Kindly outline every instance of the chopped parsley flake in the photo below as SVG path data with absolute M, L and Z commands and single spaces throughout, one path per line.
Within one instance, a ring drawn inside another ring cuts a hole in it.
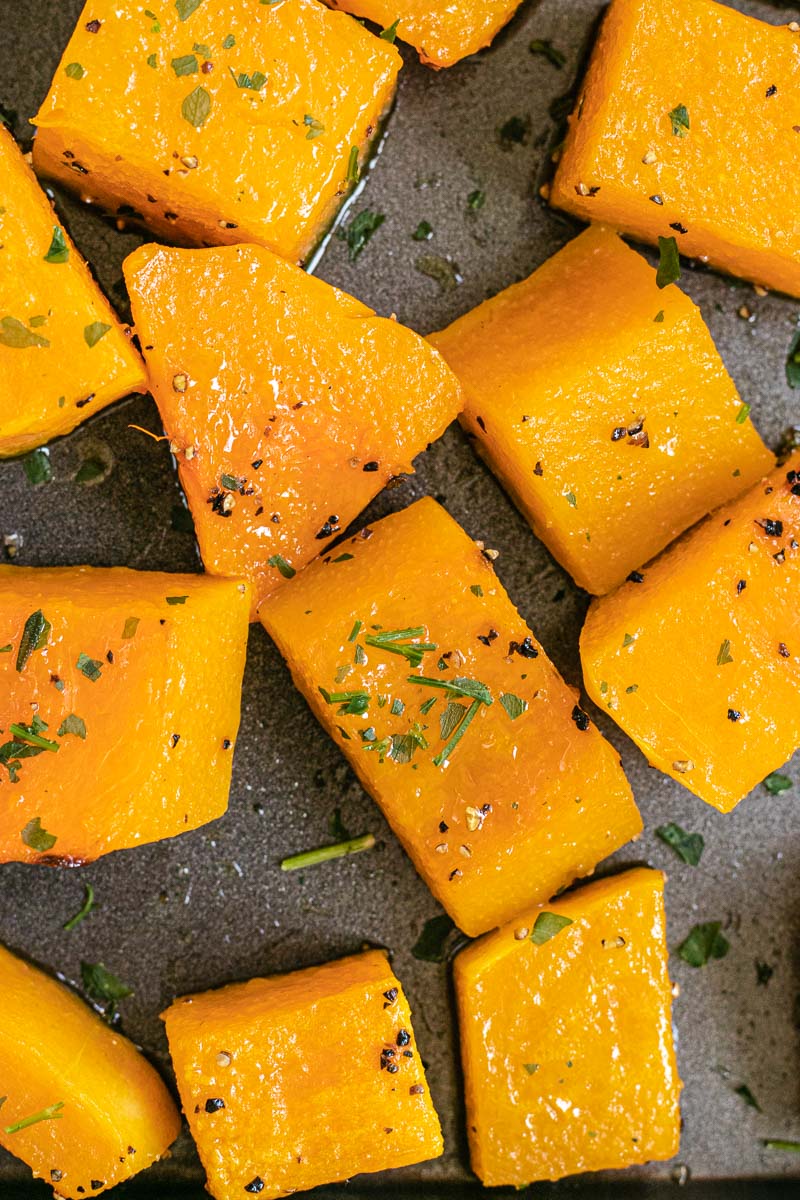
M 701 834 L 688 832 L 679 825 L 672 822 L 656 828 L 656 835 L 674 851 L 683 862 L 694 867 L 699 865 L 704 849 L 704 839 Z
M 53 264 L 62 264 L 67 262 L 69 258 L 69 247 L 67 243 L 63 232 L 60 227 L 54 225 L 53 229 L 51 243 L 47 253 L 44 257 L 44 261 Z
M 21 832 L 21 841 L 30 848 L 40 853 L 44 853 L 53 848 L 57 841 L 56 837 L 45 830 L 42 826 L 40 817 L 37 816 L 28 822 Z
M 690 127 L 690 120 L 688 110 L 684 104 L 680 104 L 670 111 L 669 116 L 671 125 L 672 135 L 680 137 L 684 137 L 688 134 Z
M 279 554 L 276 554 L 269 557 L 267 561 L 269 566 L 276 568 L 284 578 L 289 579 L 293 578 L 296 574 L 296 569 L 292 567 L 284 557 Z
M 562 930 L 573 923 L 572 919 L 562 914 L 546 911 L 542 911 L 537 917 L 530 935 L 530 940 L 537 946 L 542 945 L 558 934 Z
M 687 937 L 678 948 L 677 952 L 680 958 L 694 968 L 704 967 L 712 960 L 725 958 L 731 946 L 722 933 L 720 922 L 707 922 L 695 925 Z

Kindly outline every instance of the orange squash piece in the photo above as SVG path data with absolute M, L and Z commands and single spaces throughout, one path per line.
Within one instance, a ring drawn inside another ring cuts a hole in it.
M 612 0 L 579 95 L 551 191 L 551 203 L 584 219 L 605 222 L 654 245 L 659 237 L 675 238 L 680 252 L 762 285 L 800 297 L 800 181 L 797 174 L 798 112 L 795 100 L 800 86 L 800 32 L 749 17 L 711 0 Z
M 608 229 L 590 227 L 525 280 L 496 295 L 430 338 L 460 378 L 467 397 L 462 423 L 536 532 L 580 586 L 595 594 L 609 591 L 701 517 L 755 483 L 775 462 L 751 422 L 695 304 L 675 286 L 659 291 L 652 267 Z
M 192 245 L 257 242 L 294 261 L 305 260 L 325 232 L 355 178 L 380 121 L 392 101 L 401 60 L 395 47 L 315 0 L 251 0 L 177 0 L 150 10 L 109 0 L 90 0 L 84 9 L 35 121 L 34 164 L 37 172 L 55 179 L 89 202 L 140 221 L 165 240 Z
M 388 29 L 394 28 L 398 38 L 415 46 L 423 62 L 435 68 L 448 67 L 489 45 L 499 31 L 512 18 L 522 0 L 481 0 L 477 4 L 472 0 L 393 0 L 325 0 L 330 6 L 377 23 Z
M 662 873 L 647 869 L 636 869 L 588 885 L 531 912 L 468 947 L 456 957 L 454 966 L 472 1167 L 485 1186 L 524 1185 L 578 1173 L 667 1159 L 678 1151 L 680 1082 L 673 1048 Z
M 0 360 L 0 457 L 20 454 L 72 429 L 82 420 L 131 392 L 146 390 L 143 364 L 80 255 L 58 219 L 8 130 L 0 121 Z
M 32 1167 L 34 1177 L 51 1184 L 56 1196 L 75 1200 L 96 1195 L 133 1176 L 164 1156 L 180 1132 L 180 1116 L 161 1078 L 133 1044 L 110 1027 L 64 985 L 0 947 L 0 1056 L 3 1080 L 0 1110 L 0 1145 Z
M 246 584 L 201 576 L 138 572 L 124 569 L 0 567 L 0 811 L 0 860 L 79 867 L 109 852 L 174 836 L 217 818 L 226 812 L 248 630 L 249 595 Z
M 762 779 L 785 762 L 800 745 L 800 610 L 797 598 L 800 585 L 800 453 L 745 495 L 715 513 L 646 568 L 642 584 L 626 583 L 618 591 L 591 604 L 581 638 L 581 654 L 588 693 L 640 747 L 648 760 L 720 811 L 729 812 Z
M 413 470 L 412 459 L 443 432 L 462 406 L 461 387 L 442 359 L 424 340 L 395 321 L 381 318 L 355 299 L 257 247 L 243 246 L 201 251 L 179 251 L 151 245 L 138 249 L 123 264 L 137 329 L 143 345 L 153 393 L 178 460 L 180 476 L 193 516 L 206 569 L 216 574 L 244 576 L 252 582 L 254 607 L 323 550 L 346 527 L 393 476 Z
M 264 606 L 260 617 L 283 654 L 314 713 L 346 755 L 367 791 L 375 798 L 430 889 L 460 927 L 471 936 L 486 931 L 594 869 L 597 863 L 641 831 L 641 821 L 616 753 L 592 724 L 514 607 L 482 551 L 435 501 L 425 498 L 337 547 L 337 553 L 315 563 Z
M 250 1192 L 266 1200 L 369 1172 L 418 1163 L 442 1154 L 442 1137 L 412 1029 L 408 1003 L 383 951 L 373 950 L 317 967 L 227 986 L 213 992 L 181 998 L 163 1015 L 183 1106 L 208 1178 L 207 1189 L 216 1200 L 239 1200 Z

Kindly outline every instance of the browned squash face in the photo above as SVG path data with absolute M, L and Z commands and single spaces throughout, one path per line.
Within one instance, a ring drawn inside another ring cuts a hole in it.
M 378 317 L 362 303 L 257 246 L 242 246 L 190 251 L 148 245 L 128 257 L 124 268 L 136 324 L 149 370 L 150 385 L 177 456 L 182 483 L 191 508 L 206 569 L 216 574 L 244 576 L 253 584 L 253 616 L 258 605 L 333 541 L 393 476 L 413 470 L 412 459 L 441 434 L 460 409 L 463 395 L 454 374 L 426 341 L 396 321 Z
M 799 33 L 746 16 L 727 5 L 701 0 L 613 0 L 597 41 L 560 160 L 551 194 L 551 203 L 590 221 L 603 221 L 648 242 L 673 237 L 681 253 L 770 288 L 800 297 L 800 181 L 797 170 L 796 97 L 800 83 Z
M 722 812 L 730 811 L 751 789 L 788 759 L 800 745 L 800 609 L 797 601 L 800 578 L 800 454 L 796 454 L 744 496 L 713 514 L 646 568 L 641 583 L 630 583 L 592 604 L 581 637 L 581 654 L 587 690 L 643 751 L 650 761 Z
M 481 550 L 434 500 L 425 499 L 377 523 L 338 548 L 339 553 L 314 563 L 262 606 L 261 619 L 288 662 L 297 686 L 377 802 L 433 892 L 464 932 L 478 934 L 511 917 L 525 905 L 545 900 L 641 831 L 641 821 L 615 750 L 602 738 L 519 615 Z
M 58 180 L 86 200 L 141 221 L 168 242 L 201 245 L 257 241 L 295 262 L 305 258 L 322 236 L 355 179 L 369 143 L 392 100 L 401 60 L 395 47 L 315 0 L 271 0 L 267 5 L 236 0 L 184 0 L 159 6 L 157 16 L 139 5 L 93 0 L 85 6 L 35 123 L 34 161 L 37 172 Z
M 227 806 L 248 628 L 249 596 L 246 584 L 203 576 L 137 572 L 126 569 L 0 567 L 0 805 L 0 860 L 78 865 L 115 850 L 172 837 L 223 815 Z
M 360 1174 L 421 1162 L 443 1153 L 439 1122 L 430 1097 L 406 998 L 383 952 L 371 951 L 317 967 L 227 987 L 178 1000 L 163 1016 L 184 1110 L 208 1176 L 208 1189 L 216 1200 L 240 1200 L 248 1194 L 259 1194 L 267 1200 Z
M 65 986 L 21 960 L 0 945 L 0 1054 L 4 1092 L 0 1113 L 0 1145 L 29 1165 L 36 1177 L 51 1185 L 57 1197 L 80 1200 L 100 1193 L 129 1178 L 164 1156 L 180 1132 L 180 1116 L 162 1080 L 133 1044 L 109 1026 Z
M 462 422 L 542 540 L 582 587 L 598 595 L 612 589 L 713 508 L 742 492 L 770 469 L 775 460 L 758 435 L 696 307 L 676 286 L 658 289 L 655 270 L 610 231 L 598 226 L 586 230 L 523 282 L 510 287 L 430 338 L 460 378 L 467 398 Z
M 376 23 L 417 49 L 423 62 L 434 68 L 448 67 L 486 47 L 519 7 L 521 0 L 452 0 L 325 0 L 330 6 Z
M 2 250 L 2 300 L 0 304 L 0 457 L 22 453 L 72 429 L 82 420 L 130 392 L 146 390 L 143 363 L 62 225 L 6 127 L 0 122 L 0 246 Z
M 638 869 L 607 878 L 517 917 L 516 921 L 469 946 L 454 961 L 472 1167 L 486 1186 L 524 1185 L 583 1172 L 667 1159 L 677 1153 L 680 1129 L 679 1097 L 681 1088 L 673 1046 L 663 898 L 664 876 L 658 871 Z

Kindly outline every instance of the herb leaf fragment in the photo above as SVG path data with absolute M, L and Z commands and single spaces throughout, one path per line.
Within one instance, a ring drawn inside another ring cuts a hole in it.
M 701 834 L 688 832 L 676 823 L 671 822 L 657 828 L 655 832 L 660 839 L 672 849 L 685 864 L 695 867 L 699 865 L 704 849 L 704 839 Z
M 53 229 L 51 243 L 47 253 L 43 256 L 45 262 L 52 264 L 62 264 L 67 262 L 69 258 L 69 248 L 62 230 L 59 226 L 54 226 Z
M 530 939 L 536 946 L 543 945 L 562 930 L 573 923 L 572 919 L 562 914 L 546 911 L 542 911 L 537 917 L 530 935 Z
M 694 926 L 687 937 L 677 949 L 678 956 L 689 965 L 695 968 L 705 967 L 710 961 L 724 958 L 730 950 L 730 944 L 721 932 L 721 922 L 705 922 Z
M 657 288 L 662 289 L 678 281 L 681 277 L 681 272 L 677 242 L 674 235 L 666 238 L 658 236 L 659 260 L 656 276 Z

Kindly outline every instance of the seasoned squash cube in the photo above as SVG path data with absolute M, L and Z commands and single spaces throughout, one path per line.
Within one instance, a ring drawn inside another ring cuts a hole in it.
M 678 1151 L 680 1125 L 678 1076 L 672 1038 L 662 873 L 638 868 L 594 883 L 530 912 L 468 947 L 456 957 L 454 966 L 472 1167 L 485 1185 L 524 1185 L 577 1173 L 667 1159 Z
M 178 460 L 180 476 L 193 516 L 206 569 L 216 574 L 244 576 L 252 582 L 254 607 L 330 544 L 394 475 L 413 471 L 412 459 L 442 433 L 461 408 L 462 394 L 457 381 L 440 356 L 424 340 L 395 321 L 379 318 L 362 303 L 254 245 L 184 252 L 151 245 L 138 250 L 123 264 L 137 329 L 143 345 L 153 393 Z
M 146 390 L 143 364 L 41 189 L 7 128 L 0 122 L 0 371 L 0 457 L 22 453 L 71 430 L 83 419 L 131 392 Z
M 653 268 L 609 230 L 592 226 L 526 279 L 480 305 L 431 339 L 460 378 L 467 398 L 463 423 L 536 532 L 579 585 L 596 594 L 610 590 L 708 512 L 756 482 L 775 462 L 751 423 L 696 306 L 676 287 L 658 290 Z
M 489 45 L 501 28 L 509 21 L 520 5 L 521 0 L 482 0 L 477 4 L 471 0 L 392 0 L 326 0 L 330 7 L 342 10 L 377 23 L 388 29 L 394 28 L 398 38 L 413 45 L 418 51 L 423 62 L 435 68 L 448 67 Z
M 641 821 L 616 753 L 590 721 L 514 607 L 482 551 L 435 501 L 425 498 L 403 511 L 389 516 L 337 548 L 337 554 L 318 561 L 264 605 L 260 617 L 289 664 L 297 686 L 379 805 L 431 890 L 462 930 L 472 935 L 484 932 L 595 869 L 597 863 L 641 831 Z
M 308 256 L 330 224 L 393 97 L 401 59 L 395 47 L 378 38 L 344 14 L 333 13 L 317 0 L 248 0 L 179 0 L 158 6 L 157 15 L 140 5 L 91 0 L 83 11 L 36 120 L 35 169 L 111 211 L 140 220 L 165 240 L 192 245 L 257 242 L 296 262 Z
M 248 631 L 249 596 L 246 584 L 201 576 L 140 572 L 124 569 L 0 567 L 0 764 L 0 860 L 78 866 L 109 852 L 178 835 L 221 816 L 226 811 Z
M 573 115 L 551 192 L 551 203 L 589 221 L 603 221 L 654 245 L 659 237 L 675 238 L 680 252 L 765 286 L 800 297 L 800 193 L 796 98 L 800 84 L 800 33 L 790 26 L 774 26 L 708 0 L 611 0 Z
M 142 1171 L 165 1154 L 180 1132 L 180 1116 L 161 1078 L 130 1041 L 111 1028 L 70 990 L 0 946 L 0 1054 L 4 1092 L 0 1109 L 0 1145 L 32 1167 L 34 1177 L 51 1184 L 57 1196 L 73 1200 L 93 1196 Z
M 366 1172 L 380 1171 L 439 1157 L 443 1141 L 411 1025 L 409 1005 L 383 951 L 370 951 L 324 965 L 238 984 L 178 1000 L 163 1014 L 183 1107 L 207 1174 L 207 1189 L 216 1200 L 239 1200 L 248 1193 L 258 1193 L 266 1200 Z
M 581 637 L 581 654 L 587 691 L 638 745 L 650 762 L 722 812 L 730 811 L 758 783 L 787 760 L 800 744 L 800 452 L 740 499 L 719 510 L 651 564 L 640 583 L 629 583 L 591 605 Z

